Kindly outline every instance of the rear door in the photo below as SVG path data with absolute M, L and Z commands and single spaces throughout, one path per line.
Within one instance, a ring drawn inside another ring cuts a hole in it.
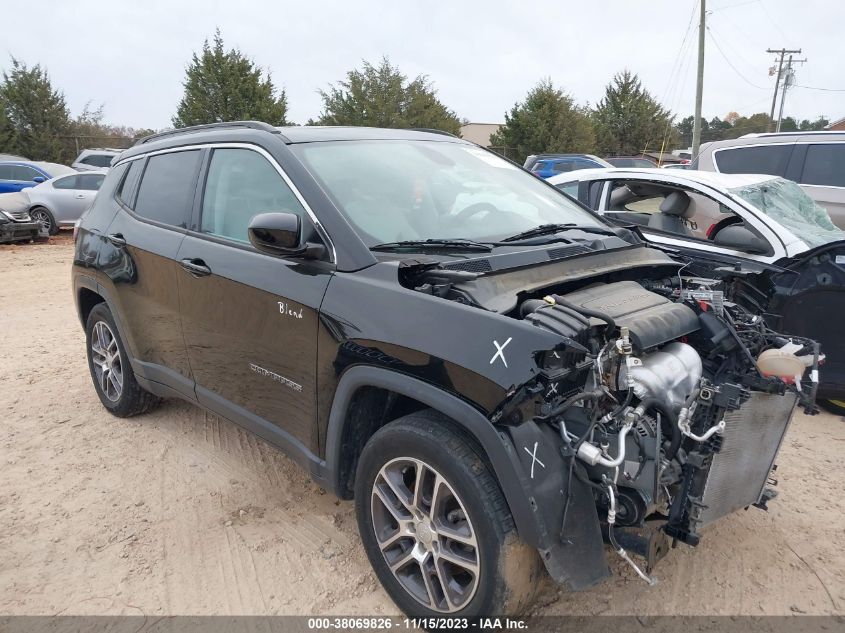
M 203 149 L 176 150 L 167 150 L 133 161 L 116 193 L 121 208 L 106 231 L 109 248 L 101 254 L 100 267 L 110 281 L 110 292 L 123 325 L 136 372 L 146 378 L 166 385 L 193 398 L 193 380 L 182 335 L 176 275 L 181 271 L 176 259 L 179 247 L 185 236 L 192 207 Z
M 318 311 L 334 267 L 329 262 L 289 259 L 262 254 L 250 245 L 246 229 L 251 219 L 259 213 L 284 211 L 299 214 L 306 232 L 314 231 L 305 203 L 277 163 L 264 150 L 254 145 L 226 145 L 213 147 L 205 165 L 203 195 L 197 202 L 192 229 L 182 244 L 177 257 L 183 266 L 178 272 L 181 311 L 185 341 L 196 382 L 197 401 L 293 452 L 317 451 L 316 398 L 316 378 Z

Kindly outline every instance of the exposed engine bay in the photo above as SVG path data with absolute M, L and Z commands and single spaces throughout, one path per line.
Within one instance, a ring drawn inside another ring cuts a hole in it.
M 710 289 L 706 280 L 676 279 L 658 281 L 601 283 L 563 295 L 551 295 L 523 302 L 519 309 L 524 320 L 553 331 L 571 341 L 566 352 L 551 352 L 543 360 L 544 393 L 555 394 L 542 405 L 542 418 L 557 429 L 568 452 L 571 475 L 583 478 L 591 487 L 611 545 L 646 580 L 650 577 L 635 564 L 615 537 L 614 527 L 643 527 L 647 520 L 658 520 L 664 533 L 678 541 L 697 546 L 702 527 L 740 508 L 765 504 L 776 493 L 767 486 L 776 456 L 798 400 L 812 412 L 819 359 L 818 345 L 811 341 L 782 335 L 769 330 L 760 318 L 724 301 L 720 291 Z
M 533 411 L 523 416 L 540 432 L 554 431 L 562 458 L 563 515 L 554 515 L 563 545 L 585 542 L 577 533 L 584 517 L 570 518 L 574 487 L 592 496 L 605 541 L 649 583 L 652 565 L 666 552 L 668 541 L 698 545 L 703 527 L 735 511 L 752 505 L 762 508 L 777 494 L 771 487 L 774 462 L 797 403 L 814 413 L 820 351 L 815 341 L 772 331 L 762 318 L 725 299 L 717 281 L 677 276 L 660 279 L 604 276 L 583 286 L 535 287 L 518 294 L 517 301 L 495 297 L 494 288 L 506 289 L 508 282 L 481 277 L 485 284 L 476 287 L 473 274 L 437 270 L 414 289 L 508 315 L 558 335 L 562 342 L 552 350 L 538 353 L 539 377 L 535 386 L 522 388 L 522 401 L 533 403 Z M 632 560 L 629 551 L 646 557 L 645 571 Z M 533 437 L 516 443 L 538 449 Z M 585 577 L 577 583 L 584 588 L 597 579 Z M 568 553 L 570 568 L 578 565 L 575 555 Z M 520 432 L 519 422 L 514 422 L 513 436 Z M 498 420 L 508 420 L 506 411 Z

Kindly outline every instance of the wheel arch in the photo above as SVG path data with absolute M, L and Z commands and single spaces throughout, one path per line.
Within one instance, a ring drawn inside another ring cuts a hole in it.
M 389 421 L 386 415 L 392 407 L 369 406 L 363 402 L 364 426 L 358 426 L 361 421 L 361 398 L 376 391 L 386 394 L 388 398 L 403 398 L 405 403 L 415 403 L 443 414 L 459 431 L 469 436 L 483 452 L 504 495 L 521 538 L 530 545 L 538 547 L 542 541 L 534 504 L 514 447 L 507 435 L 497 430 L 484 414 L 467 402 L 431 384 L 405 374 L 373 366 L 358 365 L 348 368 L 341 377 L 332 403 L 326 435 L 325 459 L 329 485 L 339 498 L 352 498 L 351 484 L 354 480 L 354 467 L 365 443 L 375 431 Z M 375 413 L 381 418 L 365 417 Z

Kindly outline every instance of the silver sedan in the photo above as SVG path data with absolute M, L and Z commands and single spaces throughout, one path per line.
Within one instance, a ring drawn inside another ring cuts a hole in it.
M 106 171 L 88 171 L 84 173 L 70 174 L 48 180 L 36 186 L 25 190 L 30 199 L 30 206 L 29 210 L 31 218 L 39 222 L 54 236 L 61 227 L 70 227 L 91 204 L 106 174 Z

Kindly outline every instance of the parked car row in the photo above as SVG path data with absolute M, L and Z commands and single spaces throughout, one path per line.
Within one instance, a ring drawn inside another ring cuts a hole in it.
M 111 149 L 84 149 L 71 167 L 51 162 L 30 161 L 23 157 L 11 155 L 0 155 L 0 199 L 4 199 L 1 208 L 25 209 L 26 221 L 40 224 L 48 235 L 55 235 L 61 227 L 71 227 L 92 201 L 114 159 L 118 156 L 121 150 Z M 33 239 L 31 232 L 23 228 L 21 218 L 12 219 L 0 215 L 0 222 L 5 218 L 7 226 L 1 239 L 5 241 L 20 241 Z

